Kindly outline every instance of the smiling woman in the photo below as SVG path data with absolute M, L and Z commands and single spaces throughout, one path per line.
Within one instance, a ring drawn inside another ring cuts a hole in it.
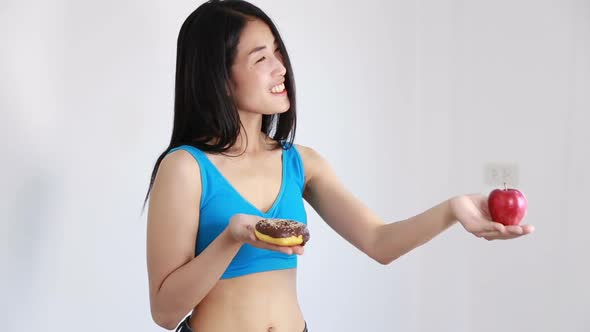
M 151 312 L 155 322 L 164 328 L 185 331 L 255 331 L 292 332 L 307 331 L 307 325 L 298 301 L 296 286 L 297 255 L 303 254 L 308 233 L 302 232 L 299 242 L 263 241 L 256 236 L 256 226 L 262 220 L 293 220 L 303 229 L 307 222 L 304 200 L 308 202 L 328 225 L 346 240 L 378 263 L 387 264 L 431 239 L 458 221 L 470 233 L 488 239 L 510 239 L 532 232 L 532 226 L 504 226 L 489 220 L 485 198 L 479 195 L 462 195 L 451 198 L 413 217 L 387 224 L 344 187 L 327 161 L 314 149 L 293 143 L 296 125 L 295 86 L 289 56 L 277 29 L 269 17 L 254 5 L 244 1 L 209 1 L 196 9 L 184 22 L 178 37 L 174 122 L 171 141 L 154 166 L 146 200 L 149 200 L 147 251 Z
M 202 5 L 187 18 L 180 31 L 178 45 L 174 127 L 169 147 L 162 154 L 155 165 L 148 193 L 151 197 L 148 216 L 148 266 L 152 315 L 156 323 L 167 329 L 179 328 L 184 331 L 301 331 L 307 328 L 297 301 L 295 282 L 296 254 L 304 253 L 302 245 L 278 246 L 259 241 L 254 235 L 253 224 L 261 219 L 281 216 L 306 224 L 306 216 L 301 197 L 305 178 L 300 154 L 292 144 L 296 125 L 295 89 L 289 57 L 277 29 L 269 18 L 255 6 L 241 1 L 211 1 Z M 192 313 L 178 326 L 179 321 L 192 309 Z

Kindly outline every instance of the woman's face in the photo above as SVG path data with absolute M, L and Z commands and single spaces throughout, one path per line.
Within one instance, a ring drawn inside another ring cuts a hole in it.
M 281 54 L 275 41 L 274 35 L 266 24 L 259 20 L 252 20 L 247 23 L 241 34 L 234 63 L 231 70 L 232 95 L 239 111 L 263 114 L 274 114 L 286 112 L 290 106 L 287 91 L 284 84 L 286 71 Z

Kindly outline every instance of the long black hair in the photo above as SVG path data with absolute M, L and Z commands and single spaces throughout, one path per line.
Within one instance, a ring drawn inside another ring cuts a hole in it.
M 226 93 L 231 75 L 231 68 L 234 61 L 241 32 L 249 20 L 258 19 L 267 24 L 274 36 L 280 51 L 286 71 L 284 84 L 289 93 L 290 109 L 282 114 L 263 115 L 261 130 L 280 145 L 287 148 L 292 146 L 296 128 L 296 109 L 294 77 L 287 50 L 274 23 L 262 10 L 249 2 L 238 0 L 211 0 L 199 6 L 182 24 L 178 37 L 177 48 L 173 129 L 169 145 L 158 158 L 153 169 L 148 190 L 144 202 L 144 209 L 153 185 L 160 163 L 170 150 L 181 145 L 191 145 L 207 152 L 224 153 L 235 143 L 242 127 L 234 100 Z

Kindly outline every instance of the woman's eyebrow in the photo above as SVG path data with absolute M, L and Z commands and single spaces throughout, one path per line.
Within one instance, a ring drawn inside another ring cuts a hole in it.
M 266 46 L 258 46 L 254 48 L 248 53 L 248 57 L 249 56 L 254 53 L 258 52 L 267 48 Z M 273 43 L 273 45 L 275 45 L 277 44 L 276 40 L 274 40 Z

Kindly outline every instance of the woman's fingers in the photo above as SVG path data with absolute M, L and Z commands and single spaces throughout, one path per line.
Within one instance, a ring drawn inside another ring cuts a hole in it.
M 511 226 L 506 226 L 506 231 L 511 234 L 517 235 L 521 235 L 525 233 L 524 232 L 521 226 L 517 225 L 509 225 Z
M 303 247 L 299 245 L 295 246 L 280 246 L 272 244 L 267 243 L 259 240 L 254 236 L 253 240 L 251 242 L 252 245 L 259 248 L 271 250 L 281 252 L 289 255 L 296 254 L 300 255 L 304 253 Z
M 480 222 L 476 222 L 474 226 L 473 227 L 472 233 L 479 236 L 480 235 L 484 233 L 493 233 L 498 232 L 502 233 L 505 232 L 505 226 L 499 223 L 485 220 L 484 220 Z
M 292 246 L 293 253 L 300 255 L 302 255 L 304 252 L 304 247 L 302 246 L 294 246 L 293 248 Z
M 522 225 L 521 227 L 523 230 L 523 234 L 529 234 L 534 232 L 535 230 L 534 226 L 532 225 Z
M 533 226 L 527 225 L 522 226 L 516 225 L 509 225 L 499 229 L 495 231 L 485 231 L 478 234 L 477 233 L 478 237 L 484 238 L 488 240 L 505 239 L 512 239 L 524 235 L 528 234 L 535 230 Z
M 269 245 L 267 249 L 275 250 L 287 254 L 291 255 L 293 254 L 302 255 L 304 250 L 302 246 L 283 246 Z

